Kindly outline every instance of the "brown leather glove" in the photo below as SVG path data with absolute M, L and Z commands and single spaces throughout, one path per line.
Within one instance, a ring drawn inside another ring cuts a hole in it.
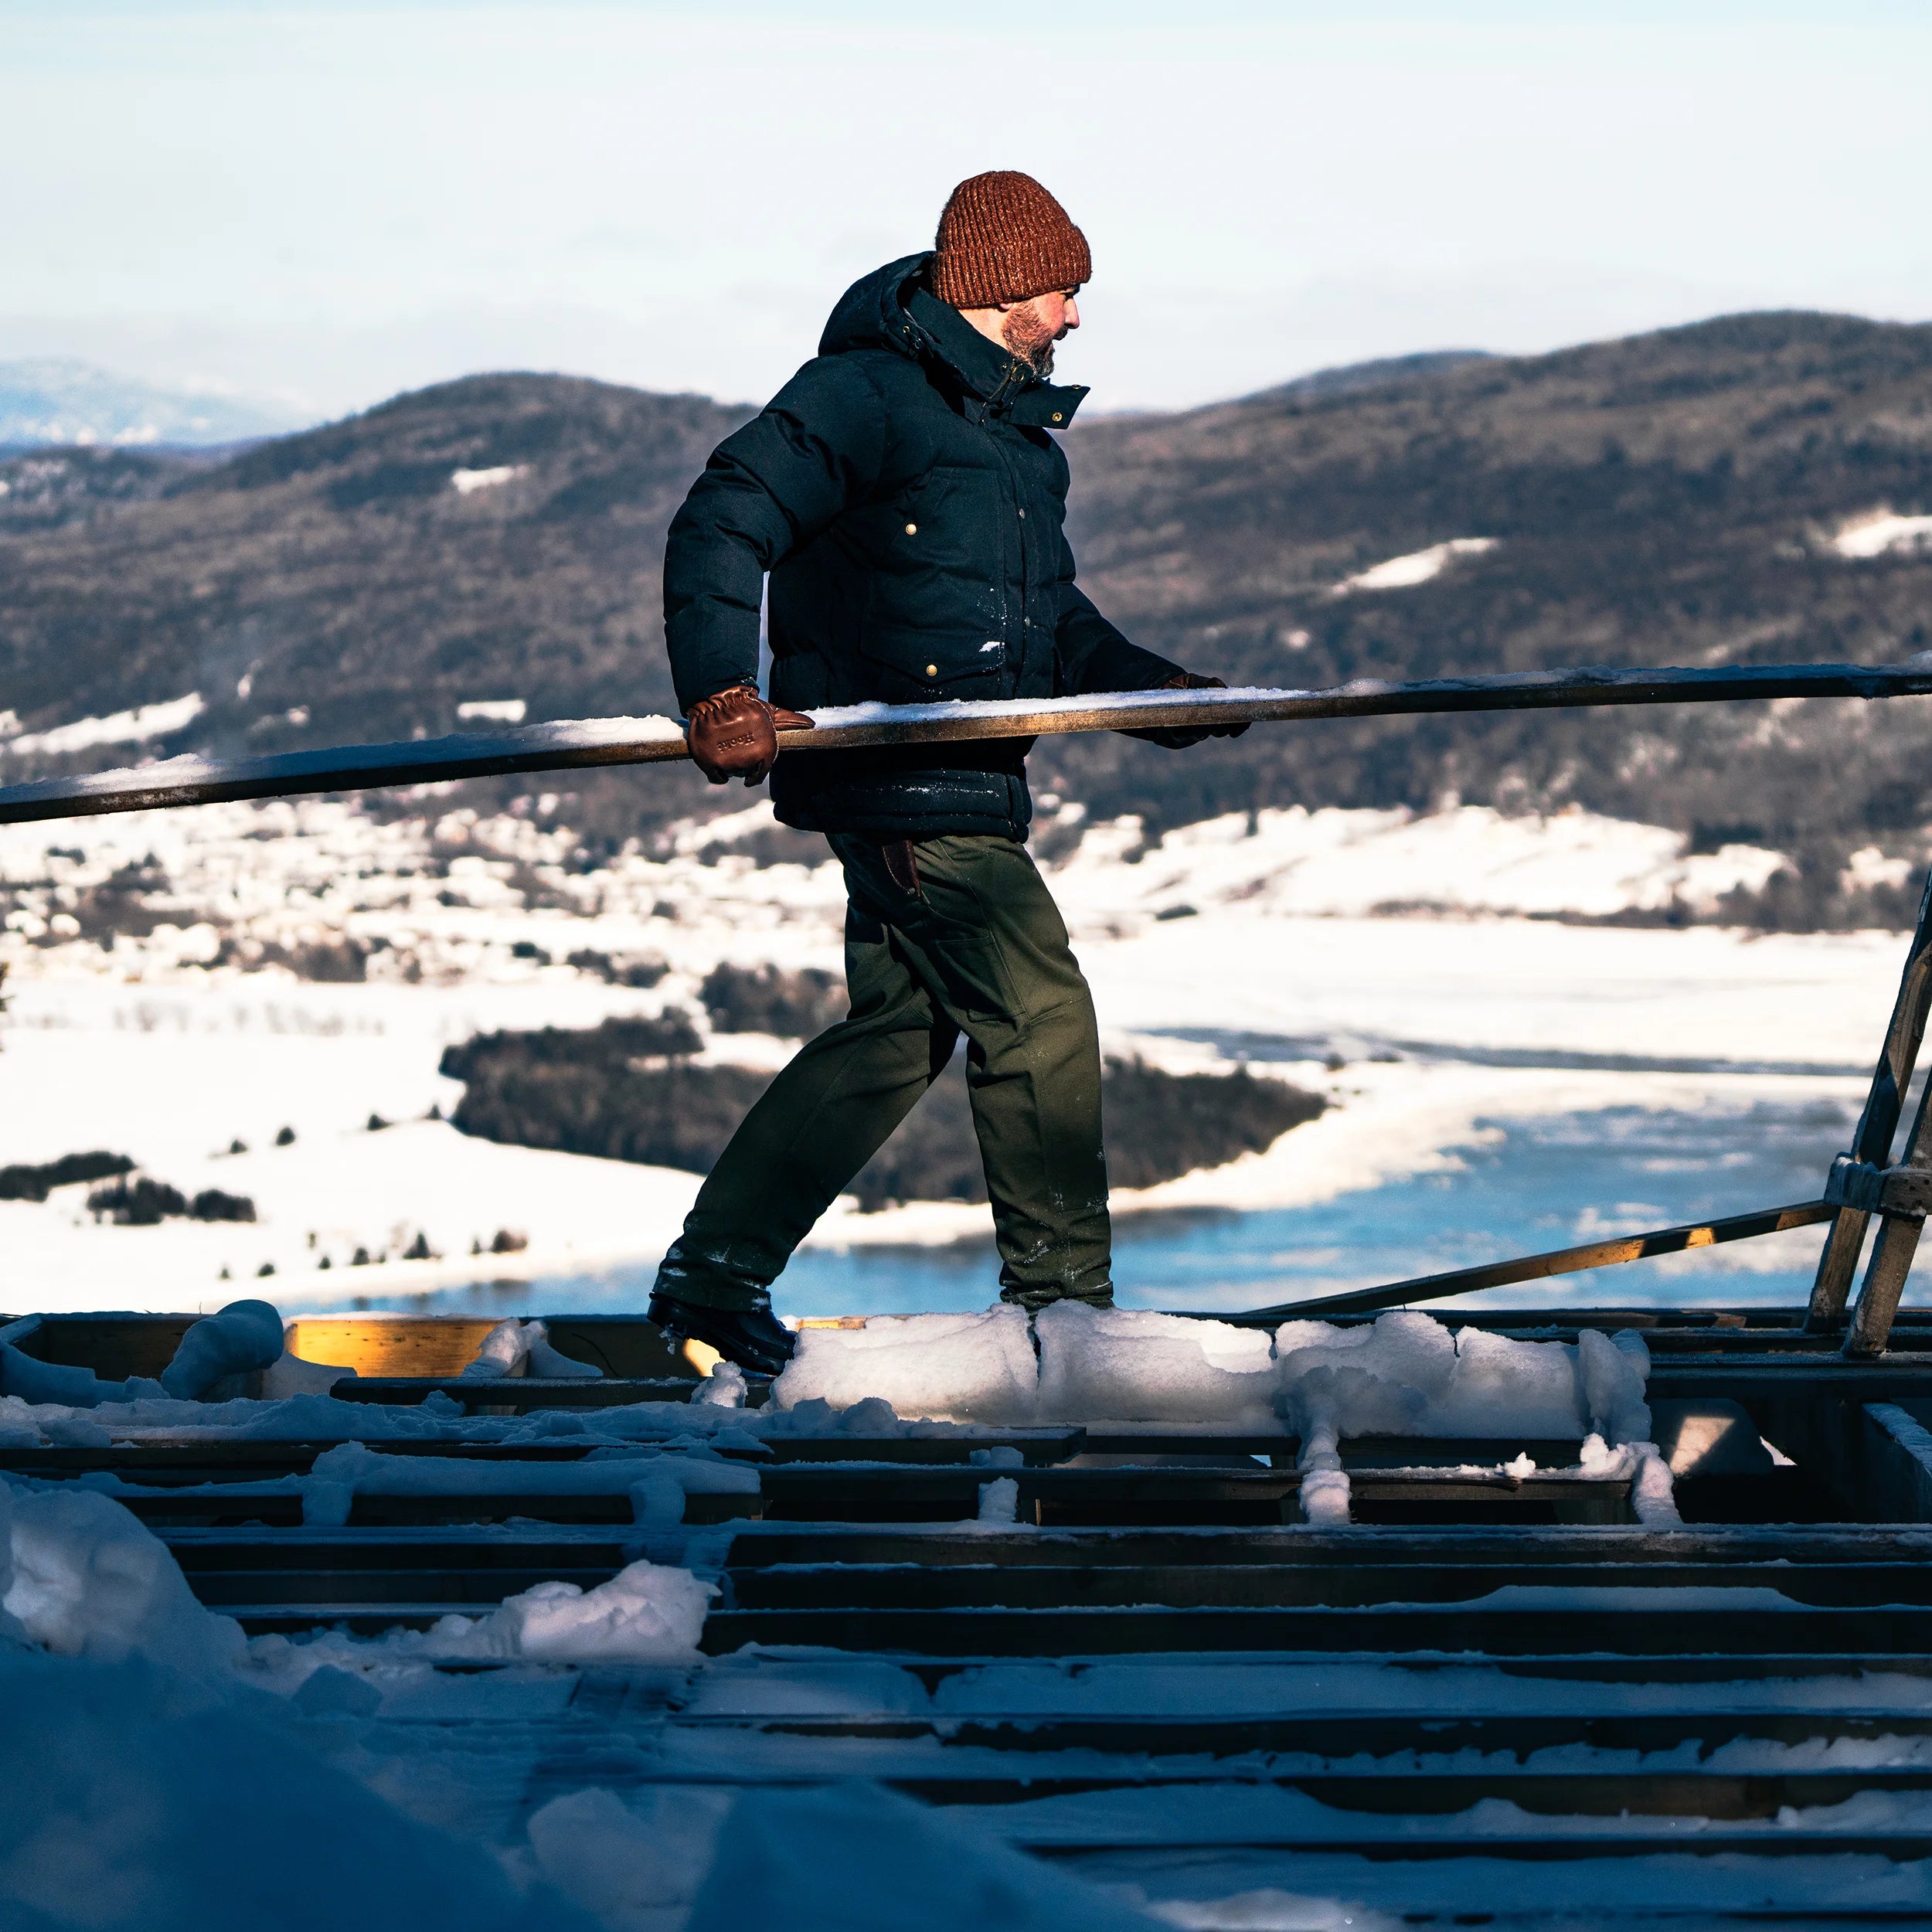
M 765 702 L 749 685 L 732 687 L 695 702 L 686 721 L 686 737 L 693 760 L 713 784 L 723 784 L 733 777 L 741 777 L 748 788 L 764 781 L 779 753 L 779 730 L 810 728 L 814 722 L 810 716 Z
M 1192 727 L 1172 727 L 1129 730 L 1123 734 L 1153 743 L 1167 748 L 1187 748 L 1210 736 L 1237 737 L 1250 728 L 1247 722 Z M 1226 689 L 1225 681 L 1216 676 L 1180 672 L 1155 689 L 1168 690 L 1213 689 Z

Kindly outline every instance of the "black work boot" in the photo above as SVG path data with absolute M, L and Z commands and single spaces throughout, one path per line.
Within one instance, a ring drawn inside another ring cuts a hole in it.
M 668 1340 L 690 1339 L 710 1345 L 726 1359 L 748 1371 L 774 1376 L 782 1372 L 795 1346 L 794 1336 L 768 1309 L 728 1309 L 682 1301 L 661 1292 L 652 1294 L 646 1318 L 658 1325 Z

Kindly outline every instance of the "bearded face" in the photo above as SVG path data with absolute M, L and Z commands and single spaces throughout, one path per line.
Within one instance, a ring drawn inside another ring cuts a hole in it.
M 1027 362 L 1043 379 L 1052 374 L 1056 332 L 1042 318 L 1031 303 L 1019 305 L 1005 315 L 1001 323 L 1001 335 L 1009 352 L 1016 358 Z

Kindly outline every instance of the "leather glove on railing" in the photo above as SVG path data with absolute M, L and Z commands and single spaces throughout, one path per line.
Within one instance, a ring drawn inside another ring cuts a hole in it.
M 779 753 L 778 730 L 808 728 L 815 723 L 808 716 L 765 702 L 750 685 L 739 685 L 693 703 L 686 722 L 685 735 L 693 760 L 713 784 L 723 784 L 740 776 L 747 787 L 757 785 L 767 777 Z
M 1123 735 L 1151 742 L 1167 748 L 1187 748 L 1210 736 L 1237 737 L 1250 728 L 1247 722 L 1189 727 L 1172 727 L 1128 730 Z M 1180 672 L 1156 688 L 1162 690 L 1226 689 L 1225 681 L 1216 676 Z

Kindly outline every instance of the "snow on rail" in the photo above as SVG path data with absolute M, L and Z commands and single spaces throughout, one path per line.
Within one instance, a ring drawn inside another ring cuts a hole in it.
M 815 727 L 784 733 L 787 751 L 1111 730 L 1433 713 L 1795 697 L 1932 696 L 1932 666 L 1828 665 L 1622 669 L 1588 668 L 1399 683 L 1363 679 L 1328 690 L 1236 688 L 1095 694 L 1070 698 L 835 708 L 815 714 Z M 680 726 L 667 718 L 549 722 L 505 731 L 223 760 L 189 757 L 122 771 L 43 780 L 0 789 L 0 822 L 614 764 L 645 763 L 686 757 Z

